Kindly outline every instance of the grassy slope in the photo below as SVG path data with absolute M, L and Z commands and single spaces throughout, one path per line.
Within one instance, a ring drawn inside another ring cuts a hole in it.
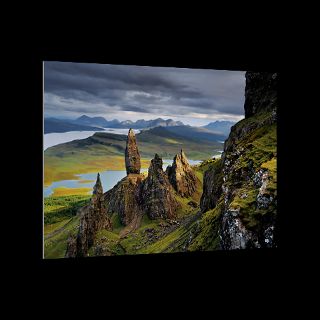
M 197 209 L 190 218 L 178 228 L 157 242 L 143 249 L 141 253 L 179 252 L 184 251 L 207 250 L 215 250 L 218 246 L 217 232 L 218 224 L 218 219 L 221 212 L 221 203 L 214 209 L 201 216 Z M 196 167 L 196 174 L 202 183 L 204 172 L 210 168 L 217 161 L 209 160 Z
M 83 206 L 89 201 L 90 197 L 89 195 L 83 196 L 78 195 L 74 196 L 69 196 L 57 197 L 51 196 L 44 199 L 44 220 L 45 224 L 49 224 L 58 222 L 64 219 L 73 217 L 76 213 L 79 208 Z
M 52 236 L 46 234 L 44 242 L 44 257 L 47 259 L 64 258 L 67 247 L 67 240 L 70 235 L 74 235 L 77 233 L 79 225 L 79 215 L 72 218 L 67 220 L 66 220 L 64 225 L 56 233 L 52 232 Z
M 245 145 L 248 149 L 238 162 L 237 167 L 239 169 L 248 165 L 248 161 L 252 159 L 255 171 L 257 171 L 262 168 L 267 169 L 269 173 L 269 180 L 267 188 L 268 192 L 275 198 L 277 195 L 277 158 L 276 154 L 277 148 L 276 127 L 275 123 L 256 130 L 241 140 L 241 145 Z M 259 227 L 259 224 L 264 215 L 276 215 L 276 206 L 266 209 L 258 209 L 257 206 L 256 200 L 259 190 L 253 186 L 253 181 L 249 181 L 246 183 L 242 183 L 241 187 L 236 192 L 230 206 L 234 208 L 240 208 L 240 214 L 243 222 L 246 227 L 253 230 Z M 246 198 L 241 197 L 242 194 L 247 194 Z
M 258 209 L 256 200 L 258 192 L 258 189 L 254 187 L 252 179 L 248 181 L 239 179 L 238 172 L 247 167 L 250 160 L 253 161 L 253 167 L 256 172 L 262 168 L 268 169 L 269 173 L 269 182 L 267 188 L 268 192 L 276 197 L 277 181 L 277 143 L 276 124 L 266 125 L 251 132 L 243 137 L 237 143 L 237 147 L 245 147 L 245 151 L 241 156 L 237 158 L 233 174 L 228 184 L 234 189 L 234 193 L 230 207 L 239 208 L 242 221 L 247 228 L 254 230 L 259 228 L 259 224 L 265 215 L 276 215 L 276 206 L 266 209 Z M 171 244 L 171 251 L 177 251 L 182 250 L 186 242 L 188 242 L 187 250 L 192 251 L 215 250 L 219 249 L 219 237 L 218 233 L 220 216 L 224 208 L 224 199 L 223 195 L 215 208 L 204 213 L 199 220 L 194 222 L 185 229 L 183 233 L 181 230 L 177 238 Z M 249 123 L 262 121 L 269 114 L 260 114 L 256 116 L 242 121 L 236 125 L 245 126 Z M 212 165 L 212 160 L 203 165 L 203 170 Z M 239 197 L 244 194 L 247 194 L 247 198 Z
M 222 144 L 214 141 L 210 141 L 197 139 L 185 138 L 178 136 L 173 133 L 160 128 L 155 128 L 154 130 L 144 131 L 137 135 L 137 139 L 140 152 L 142 157 L 151 158 L 157 153 L 164 158 L 169 158 L 171 159 L 180 151 L 181 147 L 185 152 L 188 158 L 195 160 L 203 160 L 209 158 L 218 150 L 222 150 Z
M 88 202 L 90 196 L 80 196 L 50 197 L 44 199 L 44 251 L 45 258 L 63 258 L 65 254 L 67 243 L 67 239 L 70 233 L 74 234 L 77 232 L 79 224 L 79 218 L 76 214 L 77 210 Z

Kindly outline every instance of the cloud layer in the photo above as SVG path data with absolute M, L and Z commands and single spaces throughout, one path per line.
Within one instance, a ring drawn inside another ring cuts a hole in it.
M 45 116 L 64 117 L 76 117 L 86 114 L 90 116 L 103 116 L 109 120 L 116 118 L 122 120 L 152 119 L 160 117 L 178 119 L 191 124 L 204 124 L 216 119 L 237 120 L 243 118 L 244 110 L 243 106 L 245 81 L 244 72 L 195 69 L 131 66 L 60 62 L 44 62 L 44 108 Z

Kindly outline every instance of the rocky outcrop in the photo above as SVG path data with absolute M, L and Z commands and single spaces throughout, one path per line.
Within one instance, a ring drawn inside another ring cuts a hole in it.
M 138 220 L 137 218 L 145 214 L 151 219 L 164 218 L 172 219 L 176 217 L 176 211 L 179 207 L 179 204 L 175 198 L 175 192 L 162 168 L 163 163 L 161 158 L 156 154 L 150 165 L 147 178 L 141 174 L 129 174 L 103 196 L 103 200 L 106 206 L 107 213 L 110 215 L 118 214 L 122 225 L 127 226 Z
M 141 198 L 142 198 L 141 192 L 141 188 L 142 182 L 145 177 L 141 174 L 128 174 L 127 176 L 117 183 L 117 185 L 107 192 L 103 197 L 107 212 L 110 215 L 114 214 L 118 214 L 120 218 L 121 223 L 125 226 L 129 225 L 137 216 L 142 214 L 140 207 Z
M 246 118 L 233 127 L 229 137 L 225 144 L 225 148 L 223 156 L 223 168 L 224 182 L 222 187 L 223 191 L 223 199 L 225 206 L 224 213 L 222 214 L 220 234 L 221 240 L 221 248 L 226 249 L 272 247 L 277 245 L 274 237 L 277 213 L 277 192 L 276 188 L 277 156 L 276 129 L 277 93 L 278 73 L 268 73 L 246 72 L 245 113 Z
M 80 223 L 78 233 L 76 237 L 70 237 L 67 246 L 66 257 L 83 257 L 87 255 L 89 249 L 94 243 L 95 236 L 98 231 L 104 229 L 108 230 L 112 230 L 112 225 L 110 219 L 107 214 L 103 198 L 103 190 L 101 182 L 99 172 L 98 174 L 96 184 L 94 185 L 92 199 L 91 197 L 90 204 L 82 208 L 80 214 Z
M 66 251 L 65 258 L 73 258 L 77 256 L 77 237 L 73 236 L 69 236 L 68 240 L 67 241 L 67 247 Z
M 226 211 L 222 217 L 221 223 L 220 234 L 221 239 L 222 249 L 229 250 L 240 249 L 255 248 L 253 247 L 259 248 L 260 246 L 257 240 L 255 235 L 250 231 L 245 228 L 239 216 L 239 209 L 235 210 L 231 209 Z
M 219 247 L 226 250 L 235 249 L 271 247 L 277 246 L 275 234 L 276 230 L 277 210 L 277 143 L 276 130 L 277 108 L 277 93 L 278 73 L 268 73 L 246 72 L 245 106 L 245 118 L 232 127 L 229 137 L 225 142 L 224 149 L 221 159 L 209 168 L 204 174 L 203 193 L 200 206 L 202 212 L 212 212 L 215 222 L 219 220 L 218 237 L 212 236 L 213 241 L 219 240 Z M 216 210 L 219 205 L 220 210 Z
M 103 189 L 100 177 L 100 176 L 99 172 L 97 175 L 97 179 L 95 184 L 93 188 L 93 195 L 91 199 L 91 201 L 94 205 L 98 203 L 98 201 L 101 197 L 103 194 Z
M 175 198 L 175 192 L 170 183 L 167 176 L 162 168 L 163 163 L 161 158 L 156 154 L 150 165 L 147 178 L 141 174 L 129 174 L 103 196 L 103 200 L 106 206 L 106 210 L 109 215 L 118 214 L 122 225 L 127 226 L 136 221 L 138 217 L 147 214 L 150 219 L 165 218 L 172 219 L 176 217 L 176 211 L 179 206 L 179 204 Z
M 277 73 L 261 72 L 247 72 L 246 75 L 245 101 L 244 107 L 245 111 L 245 117 L 247 118 L 252 116 L 262 111 L 271 111 L 277 107 L 277 97 L 278 75 Z
M 200 204 L 201 212 L 205 212 L 216 207 L 217 204 L 222 193 L 223 176 L 222 169 L 222 163 L 220 158 L 213 163 L 209 169 L 205 172 L 203 182 L 203 192 L 200 200 Z
M 140 156 L 139 151 L 137 145 L 136 138 L 133 129 L 130 129 L 128 133 L 126 146 L 125 153 L 125 160 L 126 170 L 127 174 L 140 174 L 141 165 L 140 160 Z
M 221 241 L 220 242 L 221 248 L 225 250 L 243 249 L 260 248 L 268 248 L 276 246 L 274 239 L 275 219 L 269 220 L 263 219 L 260 223 L 260 228 L 254 231 L 252 231 L 245 226 L 241 217 L 240 213 L 240 209 L 233 209 L 229 208 L 223 215 L 221 221 L 221 227 L 219 232 Z
M 166 170 L 167 175 L 171 184 L 180 196 L 185 197 L 189 197 L 193 195 L 197 189 L 198 184 L 200 183 L 195 174 L 194 171 L 189 164 L 188 159 L 182 149 L 180 153 L 175 156 L 173 162 L 172 166 L 168 166 Z
M 148 172 L 148 176 L 144 182 L 142 188 L 141 205 L 143 212 L 147 214 L 150 219 L 165 218 L 172 219 L 176 217 L 176 212 L 179 207 L 179 204 L 174 195 L 175 193 L 171 185 L 167 176 L 163 170 L 162 166 L 163 164 L 162 157 L 161 159 L 156 153 L 154 159 L 152 159 Z

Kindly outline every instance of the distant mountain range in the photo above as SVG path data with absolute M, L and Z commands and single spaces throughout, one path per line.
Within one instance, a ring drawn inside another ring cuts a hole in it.
M 140 129 L 156 127 L 161 126 L 167 127 L 168 126 L 180 126 L 185 125 L 180 121 L 175 121 L 171 119 L 166 120 L 159 118 L 152 120 L 145 120 L 141 119 L 134 122 L 130 120 L 122 121 L 116 120 L 116 119 L 109 121 L 102 117 L 89 117 L 84 115 L 72 121 L 73 123 L 80 124 L 97 126 L 101 126 L 107 128 L 127 128 Z
M 229 135 L 231 127 L 237 122 L 227 121 L 214 121 L 216 122 L 212 122 L 202 127 L 211 131 L 222 134 L 226 137 Z
M 89 126 L 90 125 L 85 125 L 69 122 L 65 120 L 63 120 L 52 118 L 45 118 L 44 121 L 44 132 L 45 134 L 50 133 L 60 133 L 72 131 L 103 131 L 103 129 L 99 127 Z
M 130 120 L 120 121 L 116 119 L 108 121 L 103 117 L 90 117 L 86 115 L 82 115 L 82 116 L 74 120 L 67 119 L 45 118 L 44 123 L 44 133 L 75 131 L 103 131 L 103 128 L 116 128 L 127 129 L 131 128 L 136 129 L 149 129 L 159 127 L 164 127 L 168 128 L 169 132 L 182 135 L 183 137 L 196 138 L 201 136 L 202 140 L 206 136 L 210 142 L 213 136 L 217 139 L 224 140 L 229 135 L 230 129 L 235 123 L 230 121 L 218 121 L 212 122 L 202 127 L 194 127 L 187 125 L 180 121 L 175 121 L 171 119 L 165 120 L 161 118 L 150 120 L 141 119 L 134 122 Z
M 160 118 L 152 120 L 145 120 L 141 119 L 134 122 L 130 120 L 120 121 L 116 119 L 109 121 L 102 117 L 91 117 L 84 115 L 74 120 L 50 118 L 45 118 L 44 123 L 44 133 L 62 132 L 73 131 L 100 131 L 104 128 L 118 128 L 127 129 L 131 128 L 136 129 L 145 129 L 149 128 L 158 127 L 185 126 L 181 121 L 175 121 L 171 119 L 163 120 L 165 119 Z
M 82 115 L 82 116 L 74 120 L 68 120 L 71 121 L 73 123 L 77 124 L 93 126 L 108 127 L 112 127 L 116 126 L 120 124 L 120 121 L 115 119 L 110 121 L 109 121 L 102 117 L 91 117 L 84 115 Z

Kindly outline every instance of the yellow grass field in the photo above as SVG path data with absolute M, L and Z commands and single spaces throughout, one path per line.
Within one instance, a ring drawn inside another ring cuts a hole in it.
M 92 160 L 90 156 L 86 159 L 82 157 L 70 160 L 70 158 L 65 159 L 65 158 L 52 157 L 48 158 L 45 157 L 44 166 L 44 187 L 49 186 L 52 182 L 56 181 L 65 180 L 79 180 L 78 174 L 95 173 L 107 170 L 125 170 L 124 157 L 116 156 L 101 157 L 93 159 Z M 145 159 L 141 159 L 141 168 L 148 168 L 151 160 Z M 85 183 L 90 181 L 83 180 L 81 183 Z
M 73 188 L 61 187 L 57 187 L 59 188 L 55 188 L 52 196 L 59 196 L 76 195 L 87 195 L 91 193 L 92 192 L 92 188 Z

